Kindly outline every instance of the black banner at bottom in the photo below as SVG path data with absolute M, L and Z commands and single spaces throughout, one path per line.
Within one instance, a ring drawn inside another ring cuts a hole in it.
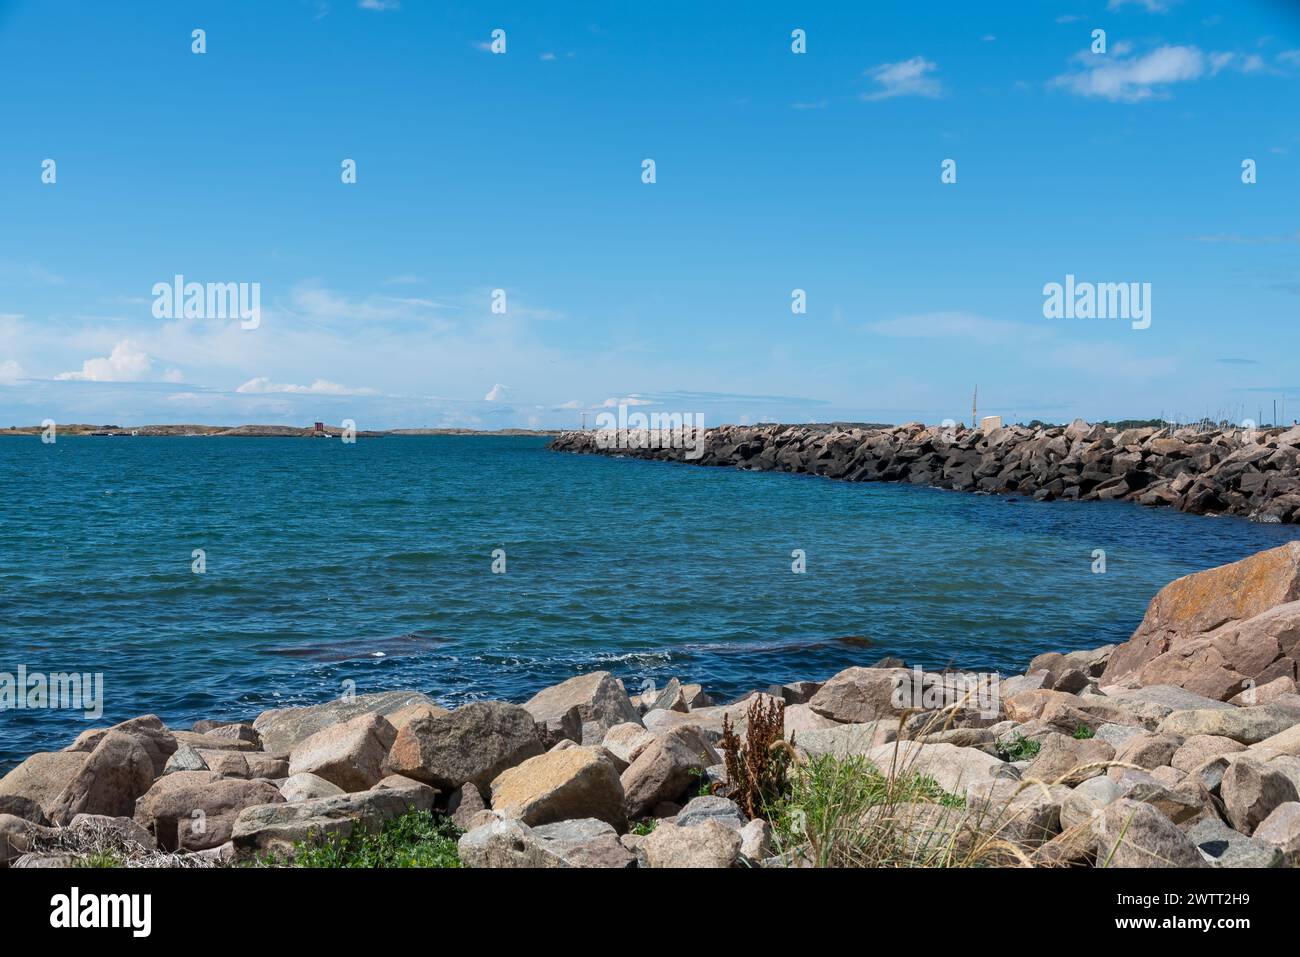
M 716 871 L 359 870 L 225 869 L 164 870 L 0 870 L 0 909 L 6 930 L 27 937 L 102 939 L 129 946 L 155 941 L 190 944 L 211 934 L 224 939 L 343 945 L 405 938 L 413 932 L 452 931 L 462 921 L 495 943 L 517 934 L 532 942 L 563 913 L 624 931 L 668 905 L 675 932 L 694 925 L 713 934 L 725 918 L 729 940 L 736 933 L 769 934 L 779 913 L 799 922 L 898 920 L 943 921 L 954 934 L 1037 928 L 1142 936 L 1172 932 L 1220 937 L 1260 931 L 1279 933 L 1294 925 L 1295 874 L 1286 870 L 769 870 L 721 873 Z

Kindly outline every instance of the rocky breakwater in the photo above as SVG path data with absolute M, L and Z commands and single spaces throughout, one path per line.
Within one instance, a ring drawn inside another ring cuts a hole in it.
M 1300 547 L 1298 542 L 1177 580 L 1157 593 L 1133 638 L 1119 646 L 1038 656 L 1017 676 L 979 676 L 978 692 L 962 672 L 924 673 L 893 659 L 849 667 L 827 679 L 762 687 L 729 704 L 715 704 L 701 686 L 677 681 L 635 697 L 609 672 L 583 673 L 518 704 L 480 700 L 449 711 L 419 692 L 390 692 L 262 713 L 250 721 L 171 730 L 152 715 L 84 732 L 63 751 L 35 754 L 0 780 L 0 867 L 61 866 L 108 853 L 141 866 L 218 866 L 252 861 L 289 863 L 318 842 L 376 832 L 410 812 L 448 817 L 458 830 L 458 861 L 470 867 L 794 867 L 864 863 L 1111 867 L 1300 866 Z
M 705 431 L 702 453 L 695 443 L 673 443 L 657 432 L 633 431 L 605 448 L 598 431 L 564 432 L 549 444 L 553 450 L 630 456 L 718 466 L 812 474 L 850 481 L 890 481 L 968 491 L 1031 496 L 1038 500 L 1128 500 L 1151 506 L 1168 506 L 1195 513 L 1234 514 L 1265 522 L 1300 522 L 1300 429 L 1216 430 L 1133 428 L 1121 431 L 1077 420 L 1068 426 L 1032 428 L 1015 425 L 987 431 L 911 423 L 887 429 L 795 425 L 723 426 Z

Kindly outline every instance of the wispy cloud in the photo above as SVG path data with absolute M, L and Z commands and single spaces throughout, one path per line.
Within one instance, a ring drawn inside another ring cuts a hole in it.
M 943 91 L 941 82 L 933 75 L 938 69 L 937 64 L 919 55 L 910 59 L 894 63 L 883 63 L 864 72 L 878 84 L 878 89 L 862 94 L 862 100 L 877 101 L 902 96 L 939 97 Z
M 1135 102 L 1168 96 L 1166 88 L 1172 84 L 1196 80 L 1206 73 L 1206 57 L 1198 48 L 1187 46 L 1162 46 L 1142 56 L 1128 56 L 1127 49 L 1117 46 L 1108 54 L 1100 55 L 1085 52 L 1076 56 L 1074 61 L 1083 67 L 1075 72 L 1059 75 L 1051 81 L 1051 85 L 1063 88 L 1075 95 L 1100 98 L 1120 102 Z
M 309 386 L 285 383 L 276 383 L 265 377 L 257 377 L 240 385 L 235 391 L 240 394 L 302 394 L 348 396 L 374 396 L 379 394 L 377 390 L 369 388 L 351 388 L 323 379 L 317 379 Z
M 377 11 L 388 11 L 400 9 L 400 0 L 359 0 L 358 7 L 362 9 Z
M 1160 13 L 1167 12 L 1177 0 L 1108 0 L 1107 9 L 1113 11 L 1117 11 L 1126 6 L 1132 6 L 1139 7 L 1150 13 Z

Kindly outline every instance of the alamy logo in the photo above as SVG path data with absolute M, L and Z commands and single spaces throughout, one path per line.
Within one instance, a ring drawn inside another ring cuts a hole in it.
M 704 417 L 702 413 L 653 413 L 629 412 L 626 404 L 619 404 L 617 417 L 613 412 L 601 412 L 596 417 L 595 441 L 599 449 L 661 449 L 674 448 L 687 449 L 685 459 L 697 459 L 703 455 L 705 438 Z
M 0 671 L 0 712 L 8 710 L 67 709 L 82 710 L 86 719 L 97 719 L 103 715 L 103 673 L 56 673 L 28 672 L 26 665 L 19 665 L 16 674 Z
M 256 329 L 260 324 L 260 282 L 212 283 L 185 282 L 184 275 L 176 274 L 171 283 L 159 282 L 152 287 L 154 317 L 160 319 L 194 318 L 199 319 L 226 319 L 239 318 L 241 329 Z
M 1074 274 L 1066 274 L 1065 284 L 1050 282 L 1043 287 L 1044 302 L 1043 315 L 1047 318 L 1089 318 L 1130 320 L 1132 329 L 1147 329 L 1151 323 L 1151 286 L 1150 282 L 1114 283 L 1076 282 Z
M 81 894 L 78 887 L 73 886 L 69 894 L 56 894 L 51 899 L 50 927 L 61 929 L 94 928 L 130 928 L 136 938 L 149 937 L 151 932 L 151 894 Z

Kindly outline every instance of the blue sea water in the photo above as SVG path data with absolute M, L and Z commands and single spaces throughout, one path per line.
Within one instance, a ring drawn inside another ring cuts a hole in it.
M 390 437 L 344 445 L 335 440 L 62 437 L 55 443 L 0 437 L 0 672 L 103 672 L 105 705 L 98 721 L 67 710 L 0 711 L 0 771 L 33 751 L 61 748 L 83 730 L 152 711 L 177 728 L 198 718 L 245 719 L 267 708 L 332 699 L 351 680 L 358 693 L 403 688 L 422 690 L 450 706 L 472 698 L 525 699 L 542 687 L 591 669 L 609 669 L 636 692 L 645 680 L 692 679 L 721 699 L 774 682 L 825 678 L 841 668 L 895 654 L 920 665 L 1020 671 L 1033 654 L 1126 640 L 1155 592 L 1173 578 L 1300 537 L 1300 530 L 1114 503 L 1044 503 L 888 484 L 850 484 L 816 478 L 554 453 L 534 437 Z M 206 552 L 206 573 L 192 573 L 193 549 Z M 807 554 L 804 575 L 790 570 L 795 548 Z M 492 572 L 494 548 L 506 551 L 506 573 Z M 1094 549 L 1106 550 L 1106 572 L 1093 574 Z

